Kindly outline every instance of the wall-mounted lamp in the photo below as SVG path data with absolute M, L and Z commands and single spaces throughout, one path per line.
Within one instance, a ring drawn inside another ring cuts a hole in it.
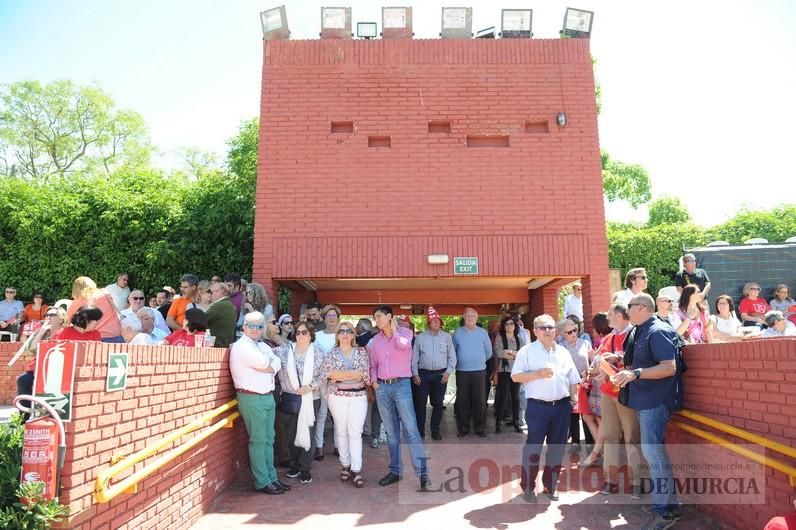
M 563 127 L 566 126 L 567 122 L 567 118 L 565 113 L 561 112 L 557 114 L 557 120 L 556 120 L 559 127 Z
M 449 256 L 446 254 L 432 254 L 427 256 L 427 264 L 445 264 L 449 263 Z

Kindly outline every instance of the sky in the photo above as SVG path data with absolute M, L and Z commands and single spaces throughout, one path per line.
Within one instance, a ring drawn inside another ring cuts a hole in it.
M 789 157 L 796 148 L 796 36 L 796 0 L 674 0 L 666 2 L 623 0 L 553 0 L 518 2 L 407 0 L 384 3 L 362 0 L 333 3 L 311 0 L 286 0 L 286 10 L 292 38 L 318 39 L 321 5 L 351 6 L 354 21 L 381 21 L 381 6 L 412 6 L 415 38 L 438 38 L 442 5 L 473 7 L 473 30 L 499 25 L 501 8 L 532 8 L 534 37 L 557 38 L 566 6 L 595 11 L 591 49 L 597 61 L 596 76 L 602 88 L 602 110 L 599 119 L 600 146 L 615 159 L 643 165 L 651 176 L 653 197 L 676 196 L 687 206 L 696 223 L 709 226 L 725 221 L 743 208 L 764 209 L 796 201 L 796 170 Z M 140 112 L 148 125 L 153 144 L 163 152 L 156 162 L 168 168 L 178 163 L 181 148 L 191 147 L 214 152 L 223 159 L 227 140 L 235 135 L 241 122 L 259 115 L 262 45 L 259 12 L 281 4 L 250 0 L 0 0 L 0 84 L 33 78 L 44 82 L 68 78 L 80 84 L 97 83 L 119 106 Z M 606 206 L 609 220 L 646 220 L 646 208 L 633 209 L 621 203 Z

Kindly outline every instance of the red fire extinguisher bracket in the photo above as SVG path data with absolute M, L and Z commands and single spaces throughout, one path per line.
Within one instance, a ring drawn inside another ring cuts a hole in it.
M 45 486 L 44 497 L 52 500 L 57 494 L 60 471 L 64 464 L 66 446 L 65 441 L 65 431 L 63 423 L 57 412 L 43 399 L 28 395 L 20 395 L 15 397 L 13 404 L 18 409 L 24 413 L 32 413 L 35 405 L 41 406 L 50 415 L 30 419 L 25 423 L 22 456 L 21 482 L 43 482 Z M 30 408 L 22 405 L 20 401 L 32 401 Z

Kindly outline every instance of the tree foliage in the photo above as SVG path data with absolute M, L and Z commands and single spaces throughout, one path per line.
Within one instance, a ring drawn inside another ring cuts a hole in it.
M 649 202 L 651 198 L 651 184 L 648 172 L 639 164 L 629 164 L 611 159 L 607 152 L 601 150 L 603 187 L 605 197 L 610 203 L 621 199 L 626 201 L 635 208 L 642 204 Z
M 691 221 L 691 217 L 686 207 L 678 198 L 666 197 L 662 197 L 651 202 L 649 206 L 648 219 L 648 226 L 656 226 L 664 224 L 686 223 Z
M 23 81 L 3 86 L 0 90 L 0 172 L 6 175 L 27 177 L 45 182 L 55 177 L 99 171 L 107 175 L 125 164 L 139 166 L 147 161 L 149 151 L 143 118 L 135 112 L 117 109 L 110 97 L 97 87 L 76 85 L 70 81 L 56 81 L 45 86 L 37 81 Z

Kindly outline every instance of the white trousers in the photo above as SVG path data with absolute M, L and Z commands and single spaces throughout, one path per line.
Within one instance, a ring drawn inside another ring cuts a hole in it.
M 328 408 L 334 420 L 334 434 L 335 444 L 339 452 L 339 458 L 343 467 L 350 467 L 353 471 L 358 472 L 362 470 L 362 434 L 369 404 L 365 395 L 353 397 L 341 396 L 330 394 L 328 398 Z

